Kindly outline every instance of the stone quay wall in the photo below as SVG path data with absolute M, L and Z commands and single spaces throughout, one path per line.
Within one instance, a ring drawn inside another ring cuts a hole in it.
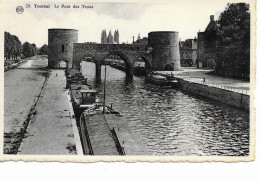
M 179 78 L 178 81 L 179 79 L 180 86 L 182 90 L 187 92 L 201 96 L 207 98 L 235 107 L 242 109 L 249 112 L 250 108 L 250 96 L 245 94 L 240 93 L 227 90 L 219 88 L 213 87 L 212 87 L 208 85 L 201 84 L 187 81 Z

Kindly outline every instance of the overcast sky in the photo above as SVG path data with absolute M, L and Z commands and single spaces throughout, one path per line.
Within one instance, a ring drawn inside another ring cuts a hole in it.
M 178 31 L 181 40 L 184 40 L 188 38 L 194 38 L 199 30 L 204 31 L 210 19 L 210 15 L 215 15 L 215 19 L 219 17 L 220 12 L 224 10 L 228 1 L 224 0 L 219 1 L 207 0 L 181 0 L 172 0 L 171 2 L 163 3 L 151 3 L 147 2 L 143 3 L 62 3 L 55 3 L 58 5 L 64 4 L 72 6 L 70 9 L 59 8 L 55 9 L 54 7 L 54 3 L 30 3 L 32 8 L 23 10 L 25 11 L 21 14 L 17 14 L 15 10 L 18 5 L 25 6 L 26 3 L 9 3 L 4 6 L 4 16 L 5 23 L 4 30 L 18 36 L 22 42 L 29 41 L 30 43 L 34 43 L 39 47 L 48 42 L 48 28 L 70 28 L 79 30 L 79 42 L 95 42 L 100 43 L 101 39 L 101 33 L 102 29 L 111 30 L 113 34 L 117 28 L 119 31 L 119 35 L 120 43 L 125 42 L 132 43 L 132 36 L 138 37 L 137 36 L 139 32 L 142 37 L 147 37 L 149 32 L 154 31 Z M 81 8 L 77 9 L 72 8 L 73 4 L 81 5 L 83 4 L 93 6 L 93 9 L 85 9 Z M 51 8 L 47 9 L 33 8 L 34 4 L 51 4 Z

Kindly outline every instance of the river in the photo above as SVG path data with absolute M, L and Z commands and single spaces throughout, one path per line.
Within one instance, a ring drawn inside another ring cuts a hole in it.
M 162 155 L 185 156 L 195 155 L 200 156 L 242 156 L 249 155 L 249 113 L 240 110 L 217 102 L 187 94 L 179 90 L 171 89 L 163 89 L 157 86 L 149 84 L 145 81 L 145 77 L 134 77 L 132 82 L 125 79 L 125 72 L 107 66 L 106 97 L 106 105 L 113 103 L 113 108 L 117 110 L 129 120 L 129 124 L 140 138 L 144 145 L 146 145 L 152 155 Z M 103 84 L 99 85 L 95 84 L 95 64 L 88 62 L 82 62 L 82 70 L 83 74 L 94 87 L 100 91 L 99 96 L 102 101 L 103 93 Z M 104 77 L 104 66 L 102 66 L 102 80 Z

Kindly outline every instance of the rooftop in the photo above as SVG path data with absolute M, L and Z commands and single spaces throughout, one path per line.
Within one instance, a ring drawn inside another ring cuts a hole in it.
M 74 31 L 79 31 L 75 29 L 71 29 L 61 28 L 51 28 L 47 30 L 61 30 Z
M 180 33 L 176 31 L 151 31 L 153 32 L 149 32 L 149 34 L 152 33 Z

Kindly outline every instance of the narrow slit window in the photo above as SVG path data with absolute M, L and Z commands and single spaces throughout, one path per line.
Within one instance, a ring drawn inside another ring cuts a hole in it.
M 63 43 L 62 46 L 62 52 L 65 52 L 65 47 Z

